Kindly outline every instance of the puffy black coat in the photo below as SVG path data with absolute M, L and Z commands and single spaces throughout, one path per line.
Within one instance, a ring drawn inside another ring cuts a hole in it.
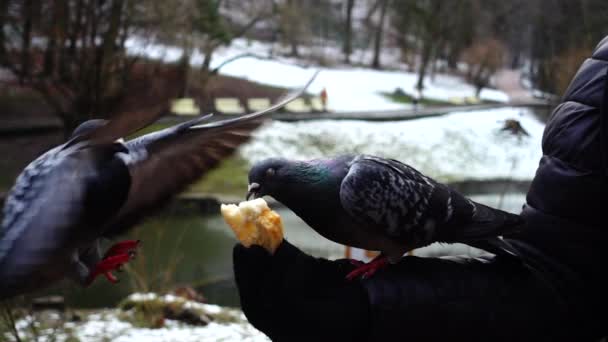
M 541 160 L 527 197 L 527 201 L 530 206 L 546 214 L 582 223 L 607 235 L 608 231 L 605 217 L 608 206 L 607 196 L 608 192 L 608 97 L 607 77 L 608 65 L 608 36 L 599 43 L 591 58 L 584 62 L 566 91 L 561 104 L 555 109 L 545 129 L 542 145 L 544 155 Z
M 529 227 L 519 237 L 573 269 L 581 277 L 586 286 L 607 287 L 608 265 L 608 189 L 608 36 L 598 44 L 591 58 L 583 63 L 566 91 L 561 104 L 555 108 L 545 130 L 542 144 L 543 156 L 527 197 L 527 205 L 522 214 L 530 222 Z
M 543 155 L 527 196 L 527 203 L 522 213 L 528 224 L 528 228 L 516 236 L 517 240 L 534 247 L 533 260 L 547 275 L 570 312 L 578 312 L 577 316 L 587 321 L 589 329 L 604 329 L 604 334 L 608 334 L 608 291 L 608 221 L 605 216 L 608 212 L 608 122 L 608 36 L 598 44 L 590 58 L 583 63 L 564 94 L 562 101 L 554 110 L 544 132 L 542 144 Z

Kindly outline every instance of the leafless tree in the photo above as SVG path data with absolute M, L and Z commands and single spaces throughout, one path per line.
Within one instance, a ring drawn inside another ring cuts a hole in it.
M 384 36 L 384 28 L 386 20 L 386 13 L 390 0 L 379 0 L 380 12 L 380 17 L 375 31 L 374 44 L 374 50 L 372 64 L 372 68 L 379 69 L 381 68 L 380 56 L 383 36 Z
M 491 78 L 504 63 L 505 49 L 503 44 L 499 41 L 495 39 L 488 39 L 486 40 L 478 41 L 466 49 L 463 53 L 462 60 L 468 65 L 467 76 L 468 81 L 472 83 L 476 89 L 476 95 L 478 98 L 482 89 L 487 86 Z
M 353 0 L 347 0 L 346 7 L 346 15 L 344 35 L 344 46 L 343 44 L 344 62 L 350 65 L 350 56 L 352 52 L 352 14 L 355 1 Z
M 0 65 L 9 70 L 18 80 L 21 85 L 33 89 L 41 95 L 64 124 L 66 131 L 71 131 L 78 123 L 87 118 L 105 116 L 121 110 L 128 110 L 126 89 L 131 80 L 131 72 L 138 58 L 128 56 L 125 52 L 125 44 L 129 33 L 135 33 L 137 25 L 134 20 L 139 17 L 137 12 L 141 9 L 136 1 L 57 0 L 52 2 L 42 2 L 31 0 L 17 1 L 5 0 L 0 3 L 0 24 L 4 29 L 0 31 Z

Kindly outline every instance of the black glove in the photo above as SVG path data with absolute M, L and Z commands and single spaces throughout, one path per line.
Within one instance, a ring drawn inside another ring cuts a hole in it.
M 330 261 L 309 256 L 284 240 L 273 256 L 263 248 L 258 246 L 247 248 L 240 244 L 236 245 L 233 251 L 235 279 L 239 290 L 242 308 L 250 323 L 270 337 L 274 341 L 367 341 L 369 326 L 369 307 L 367 293 L 358 281 L 346 281 L 344 276 L 355 267 L 347 260 Z

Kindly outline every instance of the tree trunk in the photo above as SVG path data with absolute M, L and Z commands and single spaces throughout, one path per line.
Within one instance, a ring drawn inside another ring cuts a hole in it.
M 454 45 L 451 45 L 449 51 L 447 55 L 447 65 L 450 70 L 457 70 L 458 66 L 458 60 L 460 56 L 460 52 L 458 48 Z
M 485 86 L 481 84 L 477 84 L 476 87 L 475 94 L 476 98 L 479 98 L 480 96 L 480 94 L 484 87 Z
M 190 77 L 190 73 L 191 69 L 190 61 L 193 49 L 193 43 L 189 37 L 186 37 L 182 42 L 182 48 L 183 54 L 179 61 L 179 65 L 178 69 L 180 74 L 180 83 L 177 95 L 179 97 L 187 97 L 188 93 Z M 204 63 L 207 69 L 210 67 L 210 63 L 211 55 L 208 53 L 206 53 Z M 209 61 L 206 61 L 207 57 L 209 57 Z
M 205 48 L 204 51 L 205 56 L 201 67 L 201 71 L 199 84 L 201 88 L 202 96 L 204 100 L 207 100 L 207 94 L 206 89 L 209 81 L 212 75 L 210 68 L 213 53 L 214 49 L 212 48 Z
M 347 0 L 346 17 L 344 43 L 343 51 L 344 53 L 344 61 L 346 64 L 350 64 L 350 56 L 352 52 L 352 12 L 354 4 L 354 0 Z
M 91 109 L 94 116 L 97 116 L 101 114 L 103 98 L 104 94 L 108 88 L 112 64 L 112 58 L 115 54 L 116 48 L 116 40 L 120 32 L 123 16 L 123 2 L 116 0 L 111 5 L 108 21 L 108 27 L 106 31 L 103 35 L 103 39 L 101 49 L 97 49 L 96 59 L 97 67 L 95 70 L 95 81 L 93 89 L 93 104 Z
M 381 0 L 381 9 L 380 20 L 376 32 L 374 44 L 374 55 L 372 64 L 372 68 L 380 69 L 380 54 L 381 44 L 383 33 L 383 28 L 385 20 L 386 15 L 386 11 L 388 3 L 388 0 Z
M 31 35 L 32 26 L 33 8 L 33 0 L 26 0 L 23 5 L 23 15 L 24 21 L 22 34 L 21 55 L 21 63 L 20 76 L 19 78 L 21 85 L 29 75 L 30 60 L 29 56 L 30 51 Z
M 298 43 L 296 38 L 292 37 L 290 37 L 290 42 L 291 50 L 290 55 L 294 57 L 298 57 L 299 56 Z
M 291 49 L 290 54 L 293 57 L 299 57 L 299 50 L 298 46 L 299 40 L 299 36 L 301 32 L 302 20 L 298 16 L 301 9 L 296 1 L 292 0 L 287 0 L 285 5 L 287 6 L 286 11 L 288 12 L 281 14 L 288 16 L 282 20 L 288 19 L 286 27 L 284 27 L 286 36 Z
M 8 62 L 6 54 L 5 44 L 6 38 L 4 28 L 0 32 L 0 64 L 4 64 Z M 8 6 L 9 4 L 7 0 L 0 0 L 0 27 L 5 28 L 8 11 Z
M 178 93 L 178 97 L 187 97 L 188 89 L 188 85 L 190 69 L 190 53 L 184 49 L 184 53 L 180 60 L 179 64 L 180 82 Z
M 421 55 L 421 59 L 418 71 L 418 78 L 417 82 L 416 87 L 421 93 L 424 88 L 424 80 L 428 67 L 428 63 L 429 63 L 432 52 L 433 43 L 429 37 L 423 43 L 423 50 Z

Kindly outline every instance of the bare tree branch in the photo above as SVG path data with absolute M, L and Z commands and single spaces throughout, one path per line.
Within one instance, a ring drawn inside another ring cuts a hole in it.
M 237 55 L 225 60 L 221 64 L 209 71 L 210 74 L 217 74 L 222 67 L 236 60 L 246 57 L 255 57 L 255 58 L 268 60 L 270 58 L 252 53 L 244 53 Z

